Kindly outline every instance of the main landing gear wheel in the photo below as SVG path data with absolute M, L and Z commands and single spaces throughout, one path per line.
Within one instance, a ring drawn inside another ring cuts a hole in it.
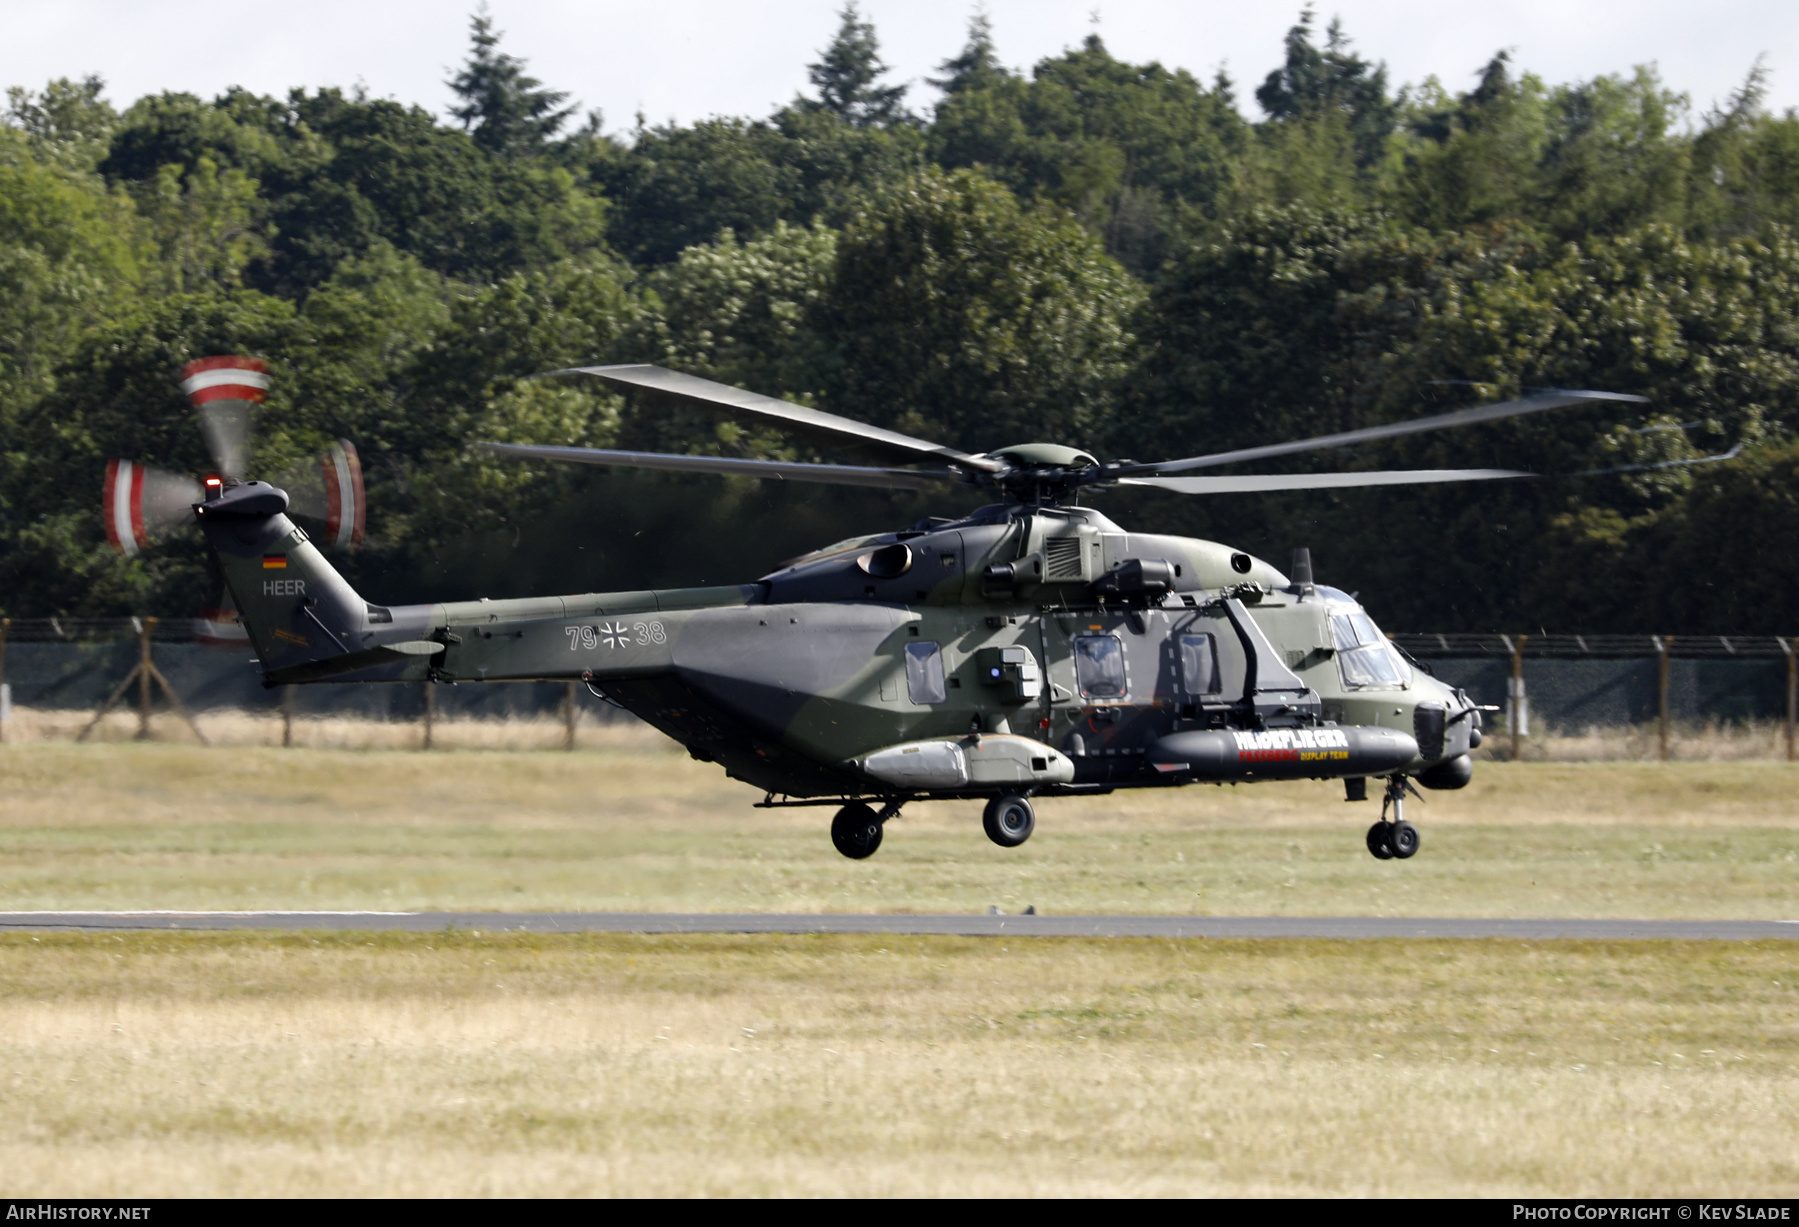
M 1420 844 L 1420 836 L 1416 827 L 1408 821 L 1400 820 L 1393 823 L 1388 837 L 1392 856 L 1399 859 L 1407 859 L 1416 854 Z
M 1366 840 L 1368 851 L 1379 860 L 1391 859 L 1395 853 L 1389 839 L 1389 824 L 1383 820 L 1374 823 L 1367 832 Z
M 840 853 L 852 859 L 864 859 L 874 854 L 882 842 L 883 823 L 871 807 L 862 802 L 852 802 L 842 807 L 834 817 L 831 828 L 832 843 Z
M 995 798 L 988 803 L 983 814 L 983 825 L 987 835 L 996 844 L 1009 848 L 1022 845 L 1034 831 L 1034 810 L 1027 797 L 1016 795 L 1006 795 Z

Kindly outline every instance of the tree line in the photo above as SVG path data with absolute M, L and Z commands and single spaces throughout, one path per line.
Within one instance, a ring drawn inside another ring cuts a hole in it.
M 343 567 L 385 601 L 742 580 L 827 539 L 971 507 L 970 501 L 521 466 L 467 448 L 478 439 L 820 459 L 801 442 L 535 375 L 573 364 L 653 361 L 978 451 L 1041 438 L 1136 460 L 1188 455 L 1391 421 L 1545 387 L 1591 387 L 1649 397 L 1283 462 L 1287 468 L 1517 467 L 1548 475 L 1532 483 L 1201 499 L 1114 490 L 1095 499 L 1126 526 L 1226 539 L 1274 559 L 1308 544 L 1324 579 L 1359 590 L 1388 626 L 1451 630 L 1790 632 L 1799 575 L 1789 544 L 1799 526 L 1799 116 L 1770 114 L 1759 63 L 1727 101 L 1700 113 L 1647 69 L 1552 86 L 1498 53 L 1458 92 L 1433 79 L 1403 88 L 1308 8 L 1287 35 L 1282 66 L 1245 93 L 1229 78 L 1115 59 L 1097 35 L 1023 73 L 1004 66 L 983 16 L 925 92 L 890 83 L 873 27 L 850 5 L 810 71 L 810 91 L 765 118 L 723 117 L 610 132 L 507 53 L 489 18 L 477 15 L 446 116 L 340 89 L 149 95 L 117 110 L 94 78 L 10 90 L 0 136 L 0 614 L 186 613 L 217 584 L 191 535 L 127 560 L 105 546 L 99 478 L 114 455 L 198 474 L 208 461 L 172 374 L 191 357 L 242 351 L 270 361 L 275 381 L 257 440 L 258 472 L 277 473 L 342 435 L 358 443 L 369 479 L 371 543 Z

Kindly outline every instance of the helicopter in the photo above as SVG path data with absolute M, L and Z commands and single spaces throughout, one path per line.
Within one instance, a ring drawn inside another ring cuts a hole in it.
M 1369 779 L 1381 781 L 1381 814 L 1366 832 L 1367 851 L 1382 861 L 1416 855 L 1421 836 L 1403 808 L 1417 788 L 1464 788 L 1488 709 L 1418 667 L 1381 632 L 1355 597 L 1314 580 L 1308 551 L 1296 550 L 1289 573 L 1225 543 L 1128 531 L 1077 499 L 1082 490 L 1137 486 L 1193 495 L 1503 480 L 1533 476 L 1507 468 L 1207 476 L 1203 470 L 1606 401 L 1643 401 L 1624 393 L 1556 390 L 1358 430 L 1163 462 L 1103 461 L 1075 447 L 1036 442 L 975 454 L 658 366 L 629 364 L 551 371 L 854 450 L 888 467 L 499 443 L 474 445 L 518 459 L 923 491 L 972 487 L 998 497 L 972 513 L 846 539 L 791 560 L 756 581 L 732 586 L 382 606 L 363 599 L 289 517 L 289 494 L 268 482 L 226 480 L 191 507 L 224 575 L 269 686 L 333 682 L 577 681 L 765 794 L 758 807 L 832 807 L 831 840 L 847 858 L 870 857 L 904 805 L 933 800 L 984 800 L 983 830 L 997 846 L 1018 847 L 1034 834 L 1038 799 L 1108 794 L 1116 790 L 1301 779 L 1343 780 L 1346 800 L 1367 800 Z

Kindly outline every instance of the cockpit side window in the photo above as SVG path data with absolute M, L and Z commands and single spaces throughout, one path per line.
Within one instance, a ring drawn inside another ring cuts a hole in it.
M 1412 673 L 1409 665 L 1364 613 L 1332 614 L 1330 621 L 1339 669 L 1345 687 L 1352 689 L 1373 688 L 1397 688 L 1411 683 Z
M 1213 636 L 1207 633 L 1189 633 L 1180 635 L 1180 679 L 1183 692 L 1193 696 L 1213 696 L 1220 692 L 1219 672 Z
M 947 697 L 944 663 L 938 643 L 930 641 L 908 642 L 905 646 L 905 666 L 909 697 L 912 703 L 921 705 L 943 703 Z

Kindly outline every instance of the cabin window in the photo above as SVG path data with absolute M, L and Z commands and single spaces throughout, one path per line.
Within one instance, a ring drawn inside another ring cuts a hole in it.
M 1339 669 L 1345 687 L 1352 689 L 1371 688 L 1395 688 L 1410 684 L 1413 672 L 1398 652 L 1364 613 L 1331 615 L 1330 621 Z
M 1180 679 L 1183 693 L 1198 696 L 1218 695 L 1221 688 L 1213 635 L 1206 633 L 1189 633 L 1180 636 Z
M 1083 696 L 1098 699 L 1116 699 L 1125 697 L 1127 690 L 1122 642 L 1113 635 L 1080 636 L 1074 639 L 1075 657 L 1078 682 Z
M 912 703 L 920 705 L 942 703 L 947 699 L 945 672 L 939 644 L 931 641 L 908 642 L 905 646 L 905 666 L 909 697 Z

